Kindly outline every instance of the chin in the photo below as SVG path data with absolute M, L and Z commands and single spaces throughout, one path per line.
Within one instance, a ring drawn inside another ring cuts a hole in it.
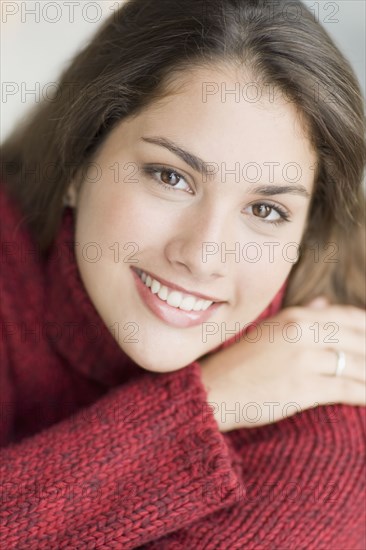
M 169 360 L 166 355 L 159 353 L 151 353 L 150 355 L 146 353 L 146 350 L 141 350 L 141 353 L 137 352 L 139 351 L 135 349 L 130 353 L 125 350 L 125 351 L 134 362 L 139 366 L 145 370 L 152 372 L 161 373 L 166 373 L 176 371 L 181 369 L 187 366 L 195 360 L 194 358 L 190 360 L 189 358 L 186 360 L 177 360 L 176 353 L 174 359 Z

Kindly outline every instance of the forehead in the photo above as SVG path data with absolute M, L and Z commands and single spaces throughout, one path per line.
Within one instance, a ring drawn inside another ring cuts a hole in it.
M 207 162 L 225 163 L 228 167 L 240 163 L 279 163 L 280 169 L 290 163 L 297 163 L 301 168 L 303 182 L 312 185 L 316 155 L 294 103 L 282 94 L 269 94 L 269 89 L 261 85 L 248 75 L 229 67 L 221 69 L 198 68 L 171 78 L 170 92 L 161 99 L 151 104 L 128 122 L 130 139 L 138 141 L 142 135 L 159 135 L 177 141 L 184 147 L 195 153 Z M 248 96 L 249 87 L 261 94 L 257 100 L 253 101 L 253 92 Z

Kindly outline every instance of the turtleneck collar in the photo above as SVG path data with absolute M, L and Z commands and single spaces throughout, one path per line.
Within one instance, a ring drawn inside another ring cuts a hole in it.
M 75 220 L 74 211 L 71 207 L 65 206 L 60 227 L 52 246 L 47 255 L 46 266 L 46 300 L 45 307 L 47 322 L 51 323 L 49 332 L 56 335 L 52 340 L 52 344 L 56 350 L 65 360 L 67 364 L 87 377 L 105 385 L 111 387 L 121 384 L 131 377 L 141 373 L 141 367 L 135 364 L 120 347 L 95 308 L 82 281 L 76 260 L 74 247 L 75 235 Z
M 81 278 L 76 260 L 74 247 L 75 233 L 75 218 L 73 208 L 65 205 L 59 230 L 53 243 L 47 255 L 45 266 L 46 292 L 45 297 L 45 316 L 48 334 L 52 334 L 51 342 L 58 354 L 63 357 L 67 364 L 87 377 L 105 385 L 111 387 L 121 384 L 131 377 L 141 375 L 142 368 L 134 363 L 119 346 L 92 303 Z M 269 305 L 254 322 L 277 312 L 280 308 L 286 285 L 286 282 Z M 235 335 L 212 351 L 216 351 L 226 347 L 235 341 Z

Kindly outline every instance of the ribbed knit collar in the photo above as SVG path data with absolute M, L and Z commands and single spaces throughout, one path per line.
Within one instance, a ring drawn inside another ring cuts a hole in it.
M 61 225 L 47 257 L 46 268 L 46 302 L 45 306 L 47 322 L 51 323 L 48 333 L 56 334 L 51 343 L 68 365 L 86 376 L 110 387 L 121 384 L 131 377 L 141 373 L 141 367 L 135 364 L 120 347 L 95 308 L 81 278 L 74 251 L 75 231 L 75 222 L 74 209 L 65 206 L 63 213 Z
M 130 378 L 141 374 L 141 367 L 135 364 L 119 346 L 97 311 L 94 306 L 81 279 L 74 251 L 75 231 L 75 218 L 73 209 L 66 206 L 63 212 L 61 224 L 53 244 L 48 253 L 45 268 L 46 288 L 45 319 L 48 338 L 52 335 L 51 344 L 64 359 L 66 364 L 88 377 L 110 387 L 118 385 Z M 255 321 L 259 320 L 275 313 L 280 308 L 286 286 L 286 282 L 270 304 Z M 217 351 L 228 346 L 235 341 L 235 335 L 212 351 Z

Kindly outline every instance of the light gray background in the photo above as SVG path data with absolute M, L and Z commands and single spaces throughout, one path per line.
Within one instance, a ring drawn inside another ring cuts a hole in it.
M 79 0 L 61 1 L 41 0 L 37 2 L 29 0 L 0 0 L 1 16 L 1 88 L 3 93 L 7 83 L 13 83 L 13 95 L 2 93 L 1 112 L 0 139 L 4 139 L 13 127 L 27 112 L 30 108 L 51 90 L 50 83 L 57 82 L 60 71 L 69 61 L 77 50 L 93 35 L 104 19 L 124 3 L 124 0 L 101 0 L 97 1 Z M 349 60 L 356 71 L 364 96 L 366 92 L 365 76 L 366 56 L 365 30 L 366 10 L 366 0 L 319 0 L 315 1 L 303 0 L 326 29 Z

